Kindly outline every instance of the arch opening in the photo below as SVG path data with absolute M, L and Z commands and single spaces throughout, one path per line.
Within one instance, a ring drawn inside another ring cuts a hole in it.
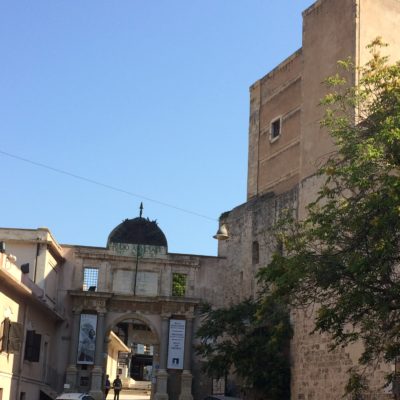
M 150 399 L 154 390 L 155 376 L 159 363 L 159 338 L 157 332 L 152 324 L 144 318 L 135 314 L 122 317 L 115 321 L 108 331 L 108 345 L 107 358 L 105 370 L 110 379 L 111 384 L 118 374 L 122 382 L 123 391 L 131 391 L 136 395 L 140 395 L 141 399 Z

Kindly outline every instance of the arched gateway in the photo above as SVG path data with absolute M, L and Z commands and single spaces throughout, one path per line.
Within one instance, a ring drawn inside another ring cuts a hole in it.
M 71 307 L 72 316 L 69 359 L 66 374 L 66 389 L 88 391 L 98 399 L 102 399 L 102 391 L 106 372 L 112 381 L 118 372 L 128 385 L 133 376 L 142 377 L 145 372 L 152 375 L 146 377 L 151 383 L 153 400 L 193 400 L 193 369 L 195 358 L 192 348 L 193 342 L 193 328 L 196 323 L 196 309 L 201 300 L 217 304 L 222 298 L 219 293 L 214 292 L 210 283 L 221 278 L 218 271 L 219 258 L 168 253 L 166 237 L 155 222 L 141 217 L 125 220 L 110 233 L 106 248 L 70 246 L 66 259 L 66 267 L 71 266 L 73 284 L 66 300 L 66 307 Z M 134 356 L 138 341 L 146 342 L 152 347 L 151 369 L 144 357 Z M 143 326 L 139 339 L 132 333 L 135 327 Z M 124 364 L 123 357 L 129 360 Z

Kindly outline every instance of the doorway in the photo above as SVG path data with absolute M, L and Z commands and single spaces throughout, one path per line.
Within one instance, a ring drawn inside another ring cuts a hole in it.
M 155 383 L 155 375 L 158 364 L 158 338 L 149 325 L 144 320 L 135 318 L 128 318 L 114 324 L 109 334 L 106 374 L 108 374 L 112 384 L 117 374 L 121 380 L 124 392 L 131 391 L 133 395 L 140 395 L 140 398 L 149 399 Z

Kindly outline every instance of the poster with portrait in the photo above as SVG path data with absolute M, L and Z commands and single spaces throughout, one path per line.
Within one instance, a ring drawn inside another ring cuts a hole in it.
M 185 332 L 185 328 L 186 320 L 178 320 L 170 319 L 169 335 L 168 356 L 167 368 L 172 369 L 183 369 L 184 353 Z
M 85 364 L 90 365 L 94 364 L 95 358 L 96 326 L 97 328 L 97 315 L 93 314 L 81 314 L 80 320 L 79 339 L 77 359 L 77 364 Z

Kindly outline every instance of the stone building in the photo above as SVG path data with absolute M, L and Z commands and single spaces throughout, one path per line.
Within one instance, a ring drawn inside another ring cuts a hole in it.
M 247 202 L 222 215 L 220 219 L 220 231 L 224 233 L 219 244 L 219 256 L 225 256 L 231 279 L 224 292 L 233 301 L 237 301 L 236 292 L 242 298 L 257 294 L 257 285 L 254 277 L 259 268 L 267 264 L 276 245 L 269 235 L 269 229 L 282 209 L 293 206 L 300 218 L 304 217 L 306 205 L 314 199 L 320 183 L 315 175 L 317 168 L 334 148 L 329 135 L 320 126 L 324 110 L 318 104 L 325 94 L 324 79 L 337 72 L 337 61 L 351 58 L 356 65 L 362 65 L 370 58 L 366 46 L 379 35 L 389 44 L 388 50 L 392 62 L 400 59 L 400 37 L 397 30 L 400 26 L 400 0 L 319 0 L 303 12 L 303 28 L 302 47 L 251 86 L 250 91 L 249 141 Z M 329 337 L 309 334 L 313 327 L 312 312 L 304 313 L 293 311 L 292 316 L 294 335 L 291 345 L 292 399 L 313 399 L 336 400 L 342 398 L 348 368 L 356 363 L 361 349 L 357 346 L 331 352 L 327 350 Z M 372 399 L 391 398 L 382 387 L 385 374 L 392 366 L 379 366 L 371 376 Z M 356 83 L 358 78 L 356 74 L 349 73 L 350 82 Z
M 166 238 L 156 222 L 139 217 L 125 220 L 110 233 L 106 247 L 59 245 L 47 228 L 29 229 L 0 229 L 0 241 L 6 252 L 0 254 L 0 266 L 14 254 L 18 257 L 11 267 L 0 267 L 0 322 L 4 324 L 10 321 L 18 330 L 19 349 L 3 348 L 0 354 L 0 391 L 5 399 L 25 400 L 50 399 L 63 390 L 89 392 L 97 399 L 103 399 L 102 389 L 105 373 L 109 373 L 111 381 L 119 373 L 126 388 L 135 386 L 135 379 L 147 381 L 152 390 L 152 399 L 201 399 L 210 393 L 211 383 L 201 376 L 192 346 L 194 339 L 193 330 L 198 321 L 196 310 L 201 301 L 207 301 L 218 307 L 223 305 L 223 293 L 214 284 L 224 279 L 223 258 L 214 257 L 168 253 Z M 26 358 L 32 332 L 36 338 L 34 359 Z M 8 277 L 11 272 L 16 276 Z
M 250 103 L 247 202 L 221 215 L 220 224 L 218 257 L 169 253 L 165 236 L 156 223 L 140 217 L 124 221 L 111 232 L 106 247 L 59 245 L 48 229 L 0 229 L 0 242 L 5 243 L 6 252 L 0 254 L 0 321 L 3 325 L 0 358 L 0 399 L 31 400 L 51 398 L 63 389 L 89 391 L 100 400 L 104 373 L 122 375 L 126 386 L 132 384 L 132 375 L 141 378 L 151 373 L 152 398 L 158 400 L 200 400 L 210 393 L 211 383 L 200 372 L 200 362 L 192 352 L 193 334 L 199 321 L 196 311 L 200 301 L 207 301 L 216 307 L 225 306 L 257 294 L 256 272 L 267 264 L 276 245 L 268 233 L 281 210 L 292 206 L 302 219 L 306 205 L 314 198 L 320 183 L 314 174 L 318 166 L 334 148 L 328 134 L 319 126 L 324 111 L 318 105 L 325 92 L 322 80 L 336 72 L 336 61 L 350 57 L 359 66 L 369 59 L 366 45 L 379 35 L 388 43 L 391 61 L 400 59 L 400 0 L 319 0 L 303 12 L 303 30 L 302 47 L 250 87 Z M 294 337 L 291 344 L 292 400 L 337 400 L 342 398 L 348 368 L 357 361 L 360 350 L 356 345 L 328 353 L 329 337 L 310 334 L 313 322 L 312 314 L 293 310 Z M 371 399 L 392 398 L 382 388 L 384 375 L 392 366 L 382 365 L 373 373 Z M 358 82 L 356 74 L 348 76 L 352 82 Z M 3 342 L 7 325 L 7 347 Z
M 58 278 L 63 259 L 62 250 L 50 233 L 45 228 L 33 231 L 21 230 L 3 230 L 0 234 L 9 238 L 6 245 L 2 241 L 0 247 L 0 364 L 0 400 L 15 399 L 22 400 L 35 399 L 47 400 L 54 397 L 57 387 L 63 386 L 64 374 L 62 357 L 54 357 L 63 341 L 63 331 L 59 329 L 64 321 L 64 314 L 58 298 Z

